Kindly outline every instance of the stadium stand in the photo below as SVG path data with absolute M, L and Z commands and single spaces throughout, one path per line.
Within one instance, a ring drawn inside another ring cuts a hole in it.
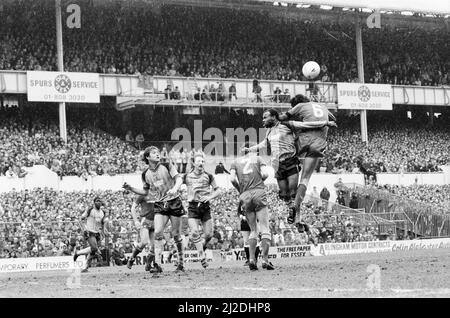
M 181 6 L 164 4 L 156 9 L 148 4 L 139 8 L 117 2 L 109 4 L 99 2 L 83 12 L 83 25 L 81 29 L 68 30 L 64 33 L 65 71 L 84 72 L 208 77 L 291 80 L 302 80 L 301 66 L 308 60 L 318 61 L 322 68 L 321 80 L 328 82 L 353 82 L 357 77 L 353 24 L 345 22 L 337 23 L 324 21 L 298 20 L 270 14 L 265 11 Z M 433 31 L 417 28 L 398 28 L 385 26 L 382 30 L 363 34 L 366 83 L 381 83 L 432 86 L 450 85 L 450 63 L 448 56 L 450 42 L 449 33 L 445 28 L 437 28 Z M 55 9 L 47 0 L 19 1 L 5 4 L 0 17 L 5 22 L 0 31 L 0 69 L 13 70 L 37 70 L 56 71 L 53 15 Z
M 28 191 L 14 191 L 2 194 L 0 201 L 3 213 L 0 217 L 1 236 L 0 257 L 22 257 L 67 255 L 76 247 L 84 245 L 83 230 L 78 221 L 79 215 L 83 213 L 85 208 L 91 204 L 95 196 L 99 196 L 103 199 L 107 213 L 112 223 L 111 248 L 130 252 L 138 238 L 137 233 L 132 224 L 130 209 L 133 195 L 118 191 L 64 192 L 45 188 Z M 279 199 L 277 191 L 269 188 L 267 193 L 271 219 L 272 244 L 278 246 L 283 245 L 328 242 L 348 242 L 378 239 L 379 235 L 375 225 L 359 222 L 350 215 L 343 214 L 346 207 L 321 202 L 318 198 L 312 198 L 303 204 L 303 210 L 307 216 L 306 220 L 311 225 L 310 234 L 299 233 L 296 227 L 287 223 L 288 207 Z M 208 246 L 213 249 L 226 250 L 243 246 L 242 236 L 239 232 L 240 221 L 237 215 L 238 195 L 235 190 L 228 190 L 211 204 L 214 218 L 214 237 Z M 166 250 L 170 250 L 171 243 L 170 234 L 166 233 Z M 391 237 L 396 240 L 401 237 Z

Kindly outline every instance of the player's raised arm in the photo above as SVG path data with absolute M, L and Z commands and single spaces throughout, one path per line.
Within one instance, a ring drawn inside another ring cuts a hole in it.
M 149 188 L 144 186 L 144 188 L 142 189 L 137 188 L 130 185 L 125 182 L 122 187 L 124 189 L 132 192 L 139 195 L 144 195 L 145 197 L 148 193 Z
M 244 152 L 248 151 L 249 152 L 255 152 L 266 147 L 267 147 L 267 139 L 265 138 L 262 142 L 254 146 L 247 148 L 244 147 L 243 150 Z

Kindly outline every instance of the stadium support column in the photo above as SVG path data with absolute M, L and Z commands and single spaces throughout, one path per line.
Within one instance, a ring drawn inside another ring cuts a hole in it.
M 356 13 L 356 20 L 355 24 L 356 32 L 356 40 L 357 60 L 358 78 L 360 83 L 364 83 L 364 66 L 363 57 L 362 34 L 362 30 L 360 17 L 358 13 Z M 367 110 L 360 110 L 361 133 L 362 141 L 368 143 L 367 120 Z
M 63 51 L 62 29 L 62 25 L 61 0 L 55 0 L 56 22 L 56 30 L 57 50 L 57 54 L 58 72 L 64 72 Z M 66 113 L 66 106 L 64 102 L 59 103 L 59 116 L 60 132 L 60 136 L 67 144 L 67 136 Z

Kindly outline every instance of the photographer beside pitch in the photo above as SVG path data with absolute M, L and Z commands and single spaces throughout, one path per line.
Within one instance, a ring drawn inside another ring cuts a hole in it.
M 172 233 L 178 252 L 178 262 L 176 272 L 184 272 L 184 254 L 181 233 L 181 217 L 185 214 L 179 192 L 180 187 L 182 184 L 182 178 L 176 169 L 171 163 L 163 164 L 160 161 L 160 152 L 157 147 L 152 146 L 145 149 L 143 156 L 145 164 L 148 164 L 148 168 L 142 173 L 143 189 L 139 189 L 131 186 L 126 183 L 123 186 L 124 189 L 131 191 L 139 195 L 147 196 L 150 194 L 155 201 L 154 206 L 155 252 L 155 264 L 154 262 L 155 273 L 161 273 L 163 268 L 156 262 L 160 260 L 164 245 L 163 231 L 169 220 L 171 221 L 172 229 Z

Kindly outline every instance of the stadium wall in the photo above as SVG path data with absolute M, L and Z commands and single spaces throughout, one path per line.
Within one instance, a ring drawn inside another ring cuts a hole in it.
M 438 239 L 418 240 L 390 241 L 377 241 L 334 243 L 330 243 L 314 245 L 272 246 L 269 250 L 269 259 L 276 259 L 299 258 L 314 256 L 327 256 L 372 253 L 440 249 L 450 249 L 450 238 L 442 238 Z M 81 258 L 75 264 L 72 260 L 71 255 L 66 257 L 19 258 L 11 259 L 0 259 L 0 274 L 6 274 L 16 272 L 26 272 L 43 271 L 64 270 L 70 272 L 83 267 L 85 260 Z M 244 248 L 239 248 L 228 251 L 207 251 L 207 257 L 208 261 L 221 262 L 240 261 L 245 259 Z M 188 262 L 200 262 L 197 251 L 186 251 L 185 255 Z M 141 266 L 145 265 L 147 253 L 143 251 L 140 255 L 135 266 Z M 163 262 L 168 262 L 170 252 L 163 252 Z M 176 261 L 176 254 L 171 261 L 172 262 Z M 125 255 L 128 258 L 131 254 L 130 253 Z

